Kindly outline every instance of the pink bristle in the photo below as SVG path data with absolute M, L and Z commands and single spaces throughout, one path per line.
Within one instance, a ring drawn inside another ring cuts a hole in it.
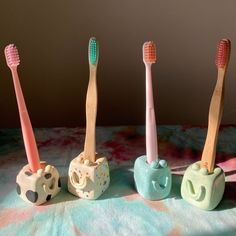
M 144 62 L 149 63 L 155 63 L 156 61 L 156 46 L 154 42 L 150 41 L 149 42 L 145 42 L 143 46 L 143 58 Z
M 216 58 L 215 62 L 217 67 L 219 68 L 223 68 L 225 67 L 227 63 L 229 58 L 230 48 L 230 41 L 227 39 L 221 39 L 217 47 L 217 51 Z
M 5 52 L 5 56 L 6 60 L 8 66 L 11 67 L 18 66 L 20 62 L 20 60 L 17 48 L 14 44 L 9 44 L 11 45 L 6 46 L 4 52 Z

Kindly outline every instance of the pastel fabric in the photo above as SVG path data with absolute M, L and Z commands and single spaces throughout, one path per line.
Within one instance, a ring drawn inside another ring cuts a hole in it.
M 105 155 L 109 162 L 111 182 L 109 188 L 96 200 L 89 200 L 78 198 L 67 191 L 67 177 L 69 164 L 72 159 L 82 152 L 85 132 L 84 128 L 65 128 L 35 129 L 36 138 L 39 149 L 41 159 L 56 166 L 60 174 L 62 187 L 61 191 L 57 196 L 41 206 L 34 206 L 24 202 L 16 193 L 16 176 L 20 170 L 26 163 L 26 159 L 20 130 L 16 129 L 11 130 L 5 129 L 0 129 L 0 236 L 13 235 L 21 236 L 30 235 L 48 235 L 52 236 L 65 235 L 120 235 L 149 235 L 153 236 L 164 235 L 236 235 L 236 126 L 222 126 L 220 130 L 216 161 L 226 174 L 226 187 L 222 202 L 212 211 L 205 211 L 192 206 L 181 198 L 180 189 L 183 174 L 187 167 L 200 159 L 206 135 L 206 127 L 176 126 L 158 126 L 159 152 L 160 158 L 166 160 L 172 172 L 172 189 L 169 197 L 159 201 L 151 201 L 145 200 L 137 194 L 134 186 L 133 171 L 134 160 L 145 153 L 145 128 L 141 126 L 123 126 L 119 127 L 97 127 L 97 152 Z

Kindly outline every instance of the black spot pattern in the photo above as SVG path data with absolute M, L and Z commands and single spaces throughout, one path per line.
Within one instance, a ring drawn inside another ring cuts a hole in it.
M 27 172 L 26 170 L 25 175 L 30 176 L 32 175 L 32 173 L 28 171 Z
M 51 198 L 51 195 L 48 195 L 46 199 L 48 202 Z
M 51 178 L 52 174 L 51 176 L 51 173 L 47 173 L 46 175 L 45 173 L 45 178 L 47 179 Z
M 58 187 L 61 188 L 61 181 L 59 177 L 58 183 Z
M 33 203 L 37 202 L 38 198 L 38 193 L 36 192 L 34 192 L 30 190 L 29 189 L 26 193 L 26 196 L 29 201 Z
M 17 182 L 16 190 L 19 195 L 21 194 L 21 189 L 18 183 Z

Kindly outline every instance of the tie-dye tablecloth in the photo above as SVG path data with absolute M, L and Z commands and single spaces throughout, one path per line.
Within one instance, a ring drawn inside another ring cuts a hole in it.
M 223 199 L 219 206 L 213 211 L 204 211 L 191 206 L 181 198 L 180 189 L 182 174 L 188 165 L 200 159 L 206 133 L 206 127 L 162 126 L 158 126 L 159 146 L 160 156 L 168 161 L 173 174 L 173 186 L 170 196 L 166 199 L 159 201 L 148 201 L 141 198 L 135 191 L 133 179 L 133 165 L 135 158 L 145 153 L 145 146 L 144 127 L 138 126 L 124 126 L 120 127 L 97 127 L 97 151 L 106 155 L 109 161 L 111 180 L 109 189 L 97 200 L 85 200 L 76 198 L 67 191 L 67 174 L 70 161 L 82 151 L 85 132 L 84 128 L 66 128 L 36 129 L 35 132 L 41 159 L 56 166 L 61 174 L 62 189 L 59 195 L 44 205 L 38 206 L 33 206 L 26 203 L 17 195 L 15 188 L 15 179 L 18 172 L 26 163 L 25 154 L 20 130 L 0 129 L 0 236 L 12 235 L 23 236 L 33 235 L 37 236 L 82 235 L 94 235 L 98 236 L 115 235 L 139 235 L 143 236 L 148 235 L 193 235 L 197 236 L 204 235 L 236 235 L 236 126 L 221 126 L 216 161 L 225 171 L 227 183 Z

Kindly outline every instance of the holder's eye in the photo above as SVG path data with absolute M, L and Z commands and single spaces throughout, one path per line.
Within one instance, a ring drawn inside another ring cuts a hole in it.
M 44 177 L 47 179 L 50 179 L 52 176 L 52 174 L 50 173 L 46 173 Z
M 30 176 L 34 173 L 31 173 L 33 172 L 27 171 L 26 170 L 25 175 Z

